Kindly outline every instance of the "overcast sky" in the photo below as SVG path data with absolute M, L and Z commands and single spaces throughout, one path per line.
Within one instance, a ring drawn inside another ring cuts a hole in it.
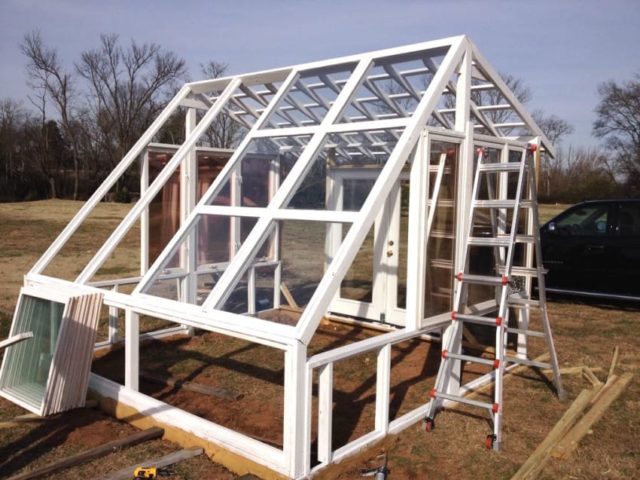
M 365 0 L 361 1 L 305 0 L 220 1 L 114 0 L 0 0 L 0 98 L 25 99 L 29 89 L 25 83 L 24 60 L 17 47 L 25 33 L 38 28 L 48 45 L 57 47 L 62 58 L 71 68 L 82 50 L 95 47 L 100 33 L 117 33 L 125 41 L 154 42 L 174 51 L 188 61 L 192 79 L 200 79 L 198 65 L 210 59 L 229 63 L 231 73 L 241 73 L 345 55 L 462 34 L 468 34 L 496 69 L 524 79 L 534 94 L 529 109 L 539 108 L 568 120 L 577 130 L 565 143 L 577 145 L 597 145 L 591 134 L 598 84 L 609 79 L 625 81 L 640 73 L 640 0 L 555 0 L 551 1 L 449 0 Z

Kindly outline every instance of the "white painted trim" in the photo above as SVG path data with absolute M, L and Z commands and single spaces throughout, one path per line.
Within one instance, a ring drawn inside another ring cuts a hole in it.
M 139 412 L 141 416 L 149 417 L 161 424 L 173 427 L 187 432 L 239 455 L 240 455 L 285 475 L 289 472 L 285 465 L 284 456 L 282 451 L 252 438 L 234 431 L 138 392 L 129 389 L 96 374 L 91 374 L 89 388 L 101 396 L 106 397 L 133 408 Z

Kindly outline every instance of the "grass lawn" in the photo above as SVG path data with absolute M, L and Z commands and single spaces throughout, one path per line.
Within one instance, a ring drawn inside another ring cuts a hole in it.
M 450 409 L 437 416 L 437 428 L 428 435 L 417 425 L 386 441 L 391 480 L 420 478 L 509 479 L 539 444 L 570 404 L 558 402 L 544 378 L 531 370 L 505 381 L 504 447 L 499 453 L 484 449 L 484 438 L 491 428 L 480 411 L 461 408 Z M 215 401 L 143 384 L 143 390 L 222 423 L 226 422 L 273 445 L 281 442 L 281 416 L 282 357 L 272 350 L 207 333 L 189 339 L 154 342 L 141 352 L 147 368 L 226 388 L 244 396 L 232 408 L 213 410 Z M 613 347 L 619 345 L 621 353 L 619 371 L 637 372 L 640 361 L 640 311 L 620 305 L 586 304 L 576 300 L 552 299 L 549 306 L 556 344 L 562 366 L 588 365 L 607 369 Z M 568 460 L 550 462 L 541 478 L 593 479 L 608 478 L 637 478 L 640 467 L 640 385 L 636 376 L 625 393 L 612 406 Z M 0 338 L 6 337 L 22 278 L 82 203 L 57 200 L 0 205 Z M 77 414 L 63 414 L 39 424 L 28 424 L 14 429 L 0 429 L 0 477 L 12 475 L 134 431 L 131 427 L 92 410 Z M 335 416 L 340 439 L 344 441 L 371 428 L 375 382 L 375 358 L 368 354 L 336 365 Z M 66 279 L 74 277 L 131 206 L 120 204 L 100 204 L 86 225 L 74 237 L 50 271 Z M 392 378 L 392 412 L 403 412 L 413 402 L 420 402 L 430 387 L 420 376 L 434 374 L 424 370 L 427 358 L 434 361 L 433 349 L 423 342 L 407 343 L 394 348 Z M 97 475 L 177 449 L 176 445 L 157 440 L 63 472 L 52 478 L 79 478 Z M 101 272 L 103 276 L 134 275 L 138 233 L 135 227 Z M 236 478 L 226 470 L 202 457 L 181 463 L 173 478 L 214 479 Z M 342 327 L 327 326 L 314 339 L 312 350 L 325 348 L 347 335 L 356 340 L 368 335 Z M 372 451 L 330 473 L 326 478 L 359 478 L 359 468 L 375 464 L 378 451 Z M 565 376 L 570 401 L 589 383 L 577 376 Z M 0 398 L 0 422 L 25 412 Z M 97 360 L 94 368 L 110 370 L 120 361 L 117 350 L 111 358 Z M 541 212 L 543 222 L 566 207 L 562 205 L 542 205 Z M 541 345 L 533 344 L 533 354 L 543 351 Z

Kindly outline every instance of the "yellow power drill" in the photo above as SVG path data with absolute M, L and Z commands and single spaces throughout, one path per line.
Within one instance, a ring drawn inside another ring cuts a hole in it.
M 137 467 L 134 471 L 134 480 L 156 479 L 161 476 L 168 476 L 172 474 L 171 470 L 161 468 L 153 467 Z

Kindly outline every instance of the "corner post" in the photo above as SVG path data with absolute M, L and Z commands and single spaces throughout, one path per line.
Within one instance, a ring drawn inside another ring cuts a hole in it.
M 128 308 L 125 311 L 125 387 L 135 391 L 139 391 L 139 315 Z
M 307 373 L 306 362 L 306 346 L 296 340 L 285 352 L 284 404 L 284 416 L 283 449 L 285 462 L 289 467 L 290 477 L 297 478 L 304 476 L 310 469 L 310 437 L 307 433 L 307 426 L 311 411 L 309 403 L 310 397 L 307 393 L 309 377 Z
M 456 220 L 454 267 L 454 272 L 461 272 L 464 268 L 465 260 L 464 237 L 471 221 L 470 212 L 474 171 L 474 140 L 473 136 L 474 126 L 470 116 L 471 90 L 472 53 L 468 42 L 465 38 L 466 49 L 460 64 L 459 74 L 456 87 L 456 99 L 455 130 L 464 133 L 464 139 L 460 146 L 457 173 Z M 447 391 L 452 394 L 459 394 L 461 375 L 461 361 L 457 360 L 452 364 L 452 373 L 450 383 L 447 387 Z M 449 327 L 443 337 L 443 345 L 447 340 L 445 335 L 457 335 L 452 350 L 458 352 L 461 344 L 462 330 Z M 454 282 L 454 288 L 462 288 L 461 282 Z

